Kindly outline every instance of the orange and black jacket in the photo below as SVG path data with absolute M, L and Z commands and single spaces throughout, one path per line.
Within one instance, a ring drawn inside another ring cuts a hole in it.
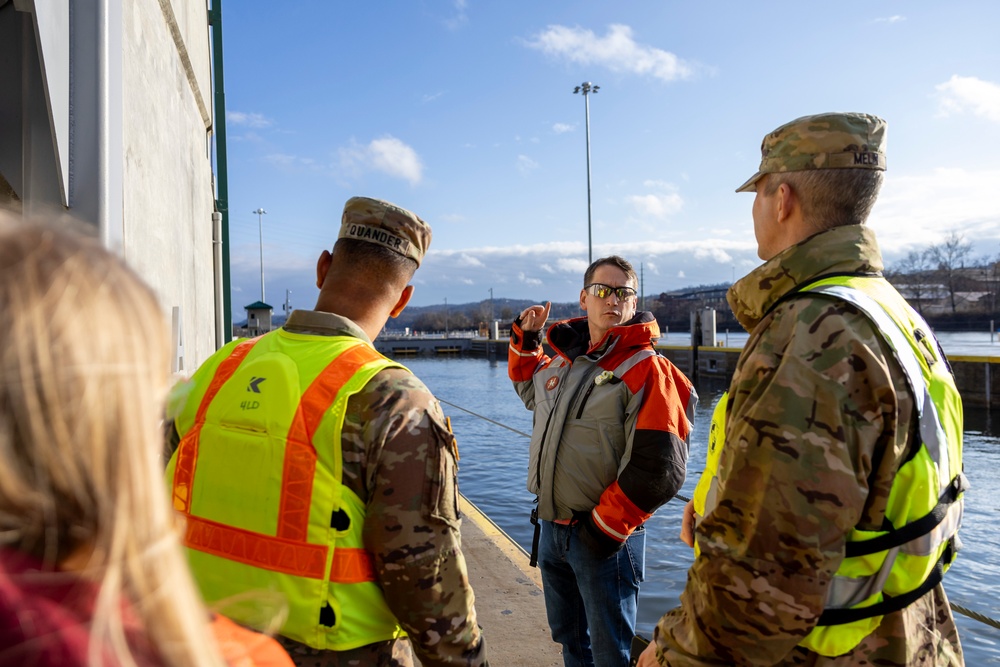
M 523 332 L 518 318 L 512 325 L 508 361 L 509 376 L 527 408 L 534 411 L 527 488 L 538 496 L 538 518 L 550 521 L 571 520 L 587 513 L 603 537 L 620 544 L 658 508 L 674 496 L 684 483 L 692 422 L 697 395 L 687 377 L 653 348 L 660 331 L 650 312 L 639 312 L 631 321 L 609 330 L 601 341 L 591 341 L 586 317 L 557 322 L 547 330 L 547 341 L 556 355 L 549 357 L 542 346 L 540 332 Z

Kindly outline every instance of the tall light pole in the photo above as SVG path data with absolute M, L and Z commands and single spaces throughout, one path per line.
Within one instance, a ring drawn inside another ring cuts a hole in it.
M 584 82 L 580 86 L 576 86 L 573 93 L 582 93 L 585 100 L 586 155 L 587 155 L 587 197 L 588 219 L 588 265 L 593 262 L 592 253 L 591 210 L 591 181 L 590 148 L 589 113 L 589 94 L 598 92 L 600 87 L 589 82 Z
M 261 302 L 265 303 L 264 277 L 263 262 L 262 237 L 262 215 L 267 213 L 263 208 L 259 208 L 251 212 L 258 215 L 259 227 L 260 255 L 260 267 L 261 289 Z

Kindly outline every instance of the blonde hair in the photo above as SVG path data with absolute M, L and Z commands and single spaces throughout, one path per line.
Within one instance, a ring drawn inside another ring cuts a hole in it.
M 61 226 L 0 220 L 0 311 L 7 320 L 0 327 L 0 544 L 33 554 L 52 567 L 81 552 L 91 555 L 80 576 L 95 580 L 99 586 L 91 629 L 89 664 L 100 664 L 102 651 L 110 650 L 124 666 L 136 664 L 126 636 L 122 601 L 143 626 L 145 637 L 167 665 L 223 665 L 209 629 L 209 617 L 196 590 L 176 535 L 176 520 L 168 503 L 162 475 L 160 421 L 168 374 L 168 342 L 165 322 L 155 295 L 132 270 L 93 239 Z

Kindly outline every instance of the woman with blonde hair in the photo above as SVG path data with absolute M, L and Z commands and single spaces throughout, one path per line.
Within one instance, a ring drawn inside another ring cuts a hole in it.
M 153 293 L 132 270 L 94 240 L 62 228 L 0 220 L 0 403 L 0 665 L 126 665 L 218 666 L 226 664 L 210 626 L 208 615 L 190 577 L 162 479 L 160 419 L 168 380 L 168 343 L 164 318 Z M 242 654 L 232 664 L 261 664 Z

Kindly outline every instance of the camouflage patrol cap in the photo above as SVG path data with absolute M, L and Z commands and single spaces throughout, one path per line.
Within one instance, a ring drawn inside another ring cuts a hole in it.
M 753 192 L 757 182 L 764 174 L 834 168 L 855 168 L 881 170 L 886 170 L 885 143 L 886 121 L 873 115 L 858 113 L 826 113 L 801 117 L 783 125 L 764 137 L 761 147 L 762 158 L 758 172 L 736 190 L 736 192 Z
M 379 244 L 415 261 L 419 265 L 430 244 L 432 234 L 430 226 L 415 214 L 385 201 L 364 197 L 353 197 L 346 202 L 342 217 L 342 223 L 338 238 L 354 239 Z

